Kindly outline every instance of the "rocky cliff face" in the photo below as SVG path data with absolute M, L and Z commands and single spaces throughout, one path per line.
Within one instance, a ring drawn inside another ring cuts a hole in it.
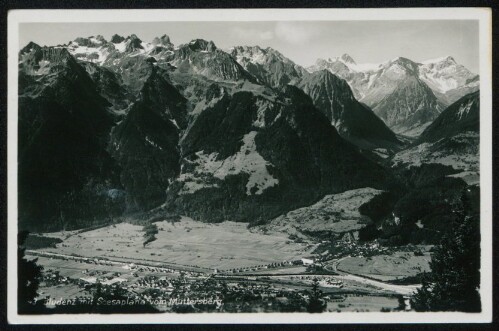
M 247 46 L 238 46 L 230 49 L 230 54 L 250 73 L 254 76 L 259 79 L 259 81 L 272 87 L 281 87 L 297 81 L 301 79 L 301 77 L 308 74 L 304 68 L 296 64 L 277 51 L 269 47 L 265 49 L 263 49 L 258 46 L 249 47 Z
M 339 78 L 326 70 L 322 70 L 311 74 L 307 77 L 302 79 L 297 86 L 310 96 L 315 106 L 326 115 L 333 126 L 337 129 L 341 136 L 360 147 L 370 149 L 383 148 L 391 150 L 395 150 L 402 145 L 393 132 L 386 126 L 382 120 L 375 115 L 371 109 L 356 100 L 348 84 L 345 80 Z

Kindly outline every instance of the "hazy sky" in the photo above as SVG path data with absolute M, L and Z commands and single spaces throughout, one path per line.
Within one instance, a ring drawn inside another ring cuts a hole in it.
M 220 48 L 225 49 L 238 45 L 258 45 L 264 47 L 269 46 L 276 49 L 300 65 L 309 66 L 319 58 L 337 57 L 347 52 L 358 63 L 379 63 L 400 56 L 418 61 L 450 55 L 473 72 L 478 72 L 479 55 L 478 50 L 478 21 L 469 20 L 463 21 L 454 20 L 422 21 L 323 21 L 295 22 L 291 21 L 273 22 L 171 22 L 119 23 L 26 23 L 20 24 L 20 48 L 31 40 L 41 45 L 55 45 L 69 42 L 77 37 L 85 37 L 101 34 L 108 40 L 114 33 L 125 36 L 134 33 L 144 41 L 151 41 L 154 37 L 166 34 L 170 36 L 172 42 L 177 45 L 188 42 L 196 38 L 211 40 Z

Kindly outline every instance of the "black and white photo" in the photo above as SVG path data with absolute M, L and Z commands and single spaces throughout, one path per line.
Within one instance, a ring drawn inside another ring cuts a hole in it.
M 487 9 L 262 10 L 62 11 L 14 11 L 9 17 L 9 149 L 9 241 L 9 317 L 13 322 L 72 323 L 71 316 L 77 314 L 79 323 L 160 322 L 190 323 L 234 321 L 249 322 L 256 316 L 264 322 L 311 323 L 490 321 L 491 317 L 492 188 L 490 14 Z

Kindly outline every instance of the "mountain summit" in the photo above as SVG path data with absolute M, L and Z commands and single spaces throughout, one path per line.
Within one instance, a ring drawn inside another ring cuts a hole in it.
M 246 70 L 259 79 L 259 81 L 272 87 L 281 87 L 292 82 L 299 80 L 302 76 L 307 74 L 306 70 L 281 54 L 281 53 L 276 50 L 269 47 L 264 49 L 258 46 L 238 46 L 231 49 L 230 53 Z
M 340 58 L 343 62 L 352 64 L 356 64 L 356 63 L 351 56 L 345 53 L 346 54 L 343 54 Z

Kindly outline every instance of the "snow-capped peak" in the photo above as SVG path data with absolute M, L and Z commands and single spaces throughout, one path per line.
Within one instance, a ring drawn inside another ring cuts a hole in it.
M 163 36 L 154 38 L 153 42 L 151 42 L 155 45 L 167 45 L 171 44 L 170 37 L 168 35 L 164 34 Z
M 346 54 L 344 54 L 340 57 L 341 61 L 345 63 L 356 64 L 356 63 L 351 56 L 345 53 Z
M 430 59 L 422 62 L 422 64 L 433 64 L 437 63 L 446 62 L 456 63 L 455 59 L 451 56 L 446 56 L 437 58 L 433 59 Z
M 20 54 L 23 54 L 32 52 L 34 50 L 38 50 L 42 48 L 37 44 L 31 41 L 25 46 L 25 47 L 21 49 Z
M 376 70 L 380 68 L 381 64 L 375 63 L 369 63 L 357 64 L 350 55 L 344 54 L 340 57 L 329 58 L 326 60 L 320 58 L 316 60 L 315 67 L 312 71 L 320 70 L 322 69 L 326 69 L 338 62 L 343 64 L 348 67 L 351 71 L 358 72 L 363 72 L 372 71 Z
M 415 62 L 404 57 L 400 57 L 400 56 L 389 61 L 389 63 L 409 64 L 415 64 Z
M 419 72 L 422 80 L 426 82 L 430 87 L 442 93 L 465 86 L 475 89 L 479 85 L 477 75 L 473 73 L 463 66 L 456 63 L 455 59 L 451 56 L 444 57 L 433 59 L 422 62 Z
M 246 61 L 256 64 L 263 64 L 270 61 L 274 61 L 276 59 L 285 63 L 292 63 L 292 61 L 287 58 L 278 51 L 270 47 L 264 48 L 259 47 L 261 46 L 237 46 L 230 49 L 229 53 L 236 58 L 239 63 L 243 63 Z
M 98 35 L 94 37 L 92 37 L 94 36 L 90 37 L 90 39 L 93 43 L 101 45 L 108 42 L 107 41 L 102 35 Z
M 132 34 L 125 39 L 130 40 L 137 40 L 141 41 L 139 37 L 137 35 L 133 34 Z
M 195 39 L 191 41 L 187 45 L 192 51 L 201 52 L 211 52 L 216 50 L 217 48 L 213 41 L 209 41 L 202 39 Z

